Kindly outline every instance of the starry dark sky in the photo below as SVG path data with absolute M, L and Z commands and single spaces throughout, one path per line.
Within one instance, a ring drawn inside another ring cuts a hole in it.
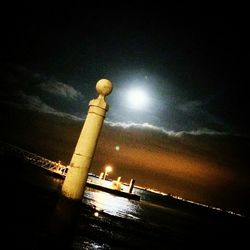
M 117 9 L 62 6 L 50 7 L 49 6 L 26 6 L 7 7 L 1 21 L 1 32 L 2 36 L 0 77 L 1 81 L 0 93 L 2 129 L 1 139 L 36 152 L 47 157 L 69 161 L 87 110 L 89 100 L 96 97 L 95 84 L 101 78 L 111 79 L 114 88 L 112 93 L 107 99 L 110 106 L 93 165 L 93 171 L 97 173 L 107 161 L 116 166 L 116 171 L 126 179 L 126 170 L 131 168 L 133 175 L 128 178 L 136 177 L 138 184 L 158 189 L 198 201 L 234 209 L 246 208 L 241 193 L 248 191 L 249 161 L 247 155 L 249 151 L 249 122 L 247 118 L 249 103 L 249 93 L 247 71 L 248 60 L 247 17 L 243 14 L 237 16 L 221 12 L 215 14 L 184 11 L 185 7 L 176 15 L 170 15 L 171 9 L 167 11 L 160 6 L 147 9 L 136 6 L 121 6 Z M 139 110 L 132 107 L 127 98 L 128 90 L 143 89 L 147 94 L 150 100 L 147 106 Z M 114 150 L 115 144 L 121 146 L 119 153 Z

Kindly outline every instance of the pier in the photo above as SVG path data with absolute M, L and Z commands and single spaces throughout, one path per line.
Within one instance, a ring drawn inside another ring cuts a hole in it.
M 47 174 L 51 175 L 57 178 L 65 179 L 69 166 L 64 166 L 59 160 L 58 162 L 52 161 L 43 157 L 25 150 L 10 144 L 1 144 L 1 149 L 6 151 L 13 152 L 20 157 L 25 161 L 43 171 Z M 107 180 L 101 180 L 95 175 L 89 172 L 87 181 L 86 186 L 92 188 L 115 195 L 129 199 L 140 201 L 140 196 L 129 192 L 129 187 L 127 192 L 121 190 L 117 190 L 112 188 L 112 182 Z M 121 183 L 123 187 L 123 184 Z

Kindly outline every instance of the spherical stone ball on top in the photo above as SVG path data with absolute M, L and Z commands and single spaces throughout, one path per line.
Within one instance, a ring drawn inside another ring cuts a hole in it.
M 106 79 L 102 79 L 98 81 L 96 85 L 96 89 L 99 94 L 103 96 L 105 96 L 109 95 L 112 91 L 112 85 L 111 81 L 110 81 Z

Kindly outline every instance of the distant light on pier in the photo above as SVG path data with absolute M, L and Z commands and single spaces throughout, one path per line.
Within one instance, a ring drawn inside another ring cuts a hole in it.
M 107 167 L 106 165 L 104 177 L 103 179 L 105 179 L 108 174 L 108 173 L 112 172 L 112 168 L 109 164 Z

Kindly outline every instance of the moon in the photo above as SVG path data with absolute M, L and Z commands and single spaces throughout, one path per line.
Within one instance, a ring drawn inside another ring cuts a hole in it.
M 150 99 L 146 91 L 142 89 L 138 88 L 134 88 L 136 89 L 130 89 L 127 93 L 127 98 L 128 106 L 133 109 L 140 110 L 146 109 L 150 102 Z

